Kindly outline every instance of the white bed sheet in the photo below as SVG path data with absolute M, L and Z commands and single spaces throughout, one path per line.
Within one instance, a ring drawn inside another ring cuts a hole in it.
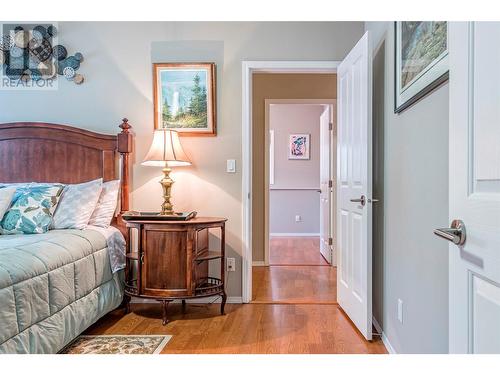
M 125 260 L 126 242 L 124 237 L 120 231 L 116 228 L 112 226 L 106 228 L 94 226 L 87 226 L 87 230 L 94 230 L 102 234 L 106 239 L 110 260 L 111 268 L 113 273 L 125 268 Z

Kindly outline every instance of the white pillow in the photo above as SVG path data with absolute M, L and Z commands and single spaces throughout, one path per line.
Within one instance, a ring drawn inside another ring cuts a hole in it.
M 51 229 L 85 229 L 89 222 L 91 216 L 96 207 L 102 188 L 102 179 L 97 179 L 89 182 L 78 184 L 70 184 L 65 187 L 61 198 L 53 217 Z
M 12 202 L 14 195 L 16 191 L 16 187 L 7 187 L 3 188 L 0 188 L 0 221 L 1 221 L 4 215 L 9 208 Z
M 118 199 L 118 194 L 120 186 L 120 180 L 113 180 L 102 184 L 102 191 L 98 201 L 97 206 L 91 217 L 89 221 L 89 225 L 97 226 L 106 228 L 110 226 L 114 214 L 116 210 Z

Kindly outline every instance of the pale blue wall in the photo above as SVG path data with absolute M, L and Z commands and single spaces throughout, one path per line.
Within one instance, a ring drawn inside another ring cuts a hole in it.
M 373 80 L 374 84 L 373 106 L 374 146 L 374 196 L 382 200 L 374 206 L 373 271 L 373 309 L 375 317 L 382 327 L 391 344 L 398 353 L 446 353 L 448 349 L 448 245 L 433 234 L 433 228 L 447 226 L 448 219 L 448 84 L 443 86 L 400 114 L 394 114 L 394 22 L 367 22 L 365 28 L 372 32 L 374 52 Z M 397 302 L 399 298 L 404 301 L 403 324 L 397 320 Z
M 162 199 L 158 181 L 162 172 L 155 168 L 141 166 L 140 162 L 146 153 L 152 137 L 153 124 L 152 81 L 152 62 L 202 59 L 218 62 L 218 136 L 214 138 L 185 138 L 181 141 L 193 161 L 193 167 L 174 170 L 173 201 L 177 209 L 196 210 L 202 215 L 223 216 L 229 219 L 226 229 L 229 255 L 237 258 L 237 272 L 228 273 L 229 296 L 241 296 L 242 210 L 241 197 L 241 88 L 242 60 L 342 60 L 363 33 L 363 23 L 359 22 L 198 22 L 194 23 L 186 22 L 65 22 L 59 24 L 60 41 L 72 53 L 80 50 L 86 58 L 79 71 L 86 76 L 86 82 L 80 86 L 61 80 L 57 92 L 26 92 L 0 91 L 0 122 L 15 121 L 38 121 L 64 123 L 100 132 L 115 133 L 122 117 L 127 116 L 134 127 L 136 136 L 132 178 L 132 205 L 134 209 L 151 210 L 158 209 Z M 237 159 L 237 174 L 225 173 L 226 159 Z

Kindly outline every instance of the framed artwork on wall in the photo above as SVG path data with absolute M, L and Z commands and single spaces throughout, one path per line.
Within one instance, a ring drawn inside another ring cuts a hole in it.
M 310 134 L 292 134 L 289 136 L 288 159 L 291 160 L 306 160 L 310 159 Z
M 401 112 L 425 96 L 440 85 L 448 80 L 448 26 L 446 21 L 400 21 L 395 23 L 395 113 Z
M 154 109 L 155 129 L 164 128 L 175 130 L 182 136 L 216 136 L 216 85 L 215 75 L 216 67 L 214 63 L 154 63 L 153 67 L 154 91 Z

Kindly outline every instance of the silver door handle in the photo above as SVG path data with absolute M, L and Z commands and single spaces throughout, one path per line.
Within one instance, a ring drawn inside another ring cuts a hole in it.
M 361 206 L 365 206 L 366 202 L 366 197 L 363 195 L 362 194 L 360 198 L 350 199 L 351 202 L 357 203 L 361 203 Z
M 452 221 L 450 228 L 439 228 L 434 230 L 434 234 L 451 242 L 452 242 L 456 245 L 461 246 L 465 244 L 466 238 L 466 231 L 465 224 L 460 220 L 456 219 Z

